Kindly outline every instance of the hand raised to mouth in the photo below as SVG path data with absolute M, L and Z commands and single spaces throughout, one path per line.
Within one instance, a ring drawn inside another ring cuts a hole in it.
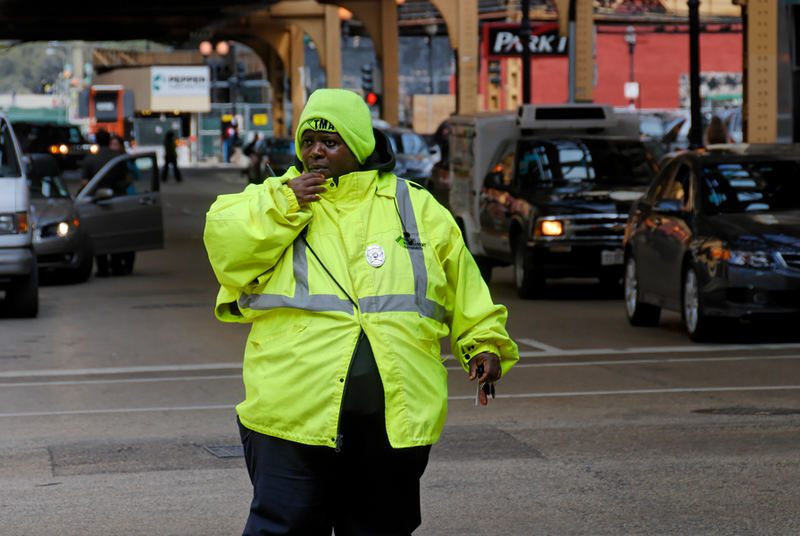
M 326 189 L 323 185 L 326 181 L 324 175 L 316 171 L 313 171 L 299 175 L 285 183 L 292 189 L 299 204 L 304 204 L 310 202 L 317 201 L 321 198 L 317 195 L 326 191 Z

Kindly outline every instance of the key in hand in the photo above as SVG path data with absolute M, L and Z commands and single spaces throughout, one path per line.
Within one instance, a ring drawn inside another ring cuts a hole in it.
M 477 407 L 479 404 L 479 397 L 480 391 L 483 385 L 478 379 L 484 374 L 484 368 L 483 364 L 477 365 L 476 374 L 476 381 L 477 385 L 476 389 L 475 406 Z

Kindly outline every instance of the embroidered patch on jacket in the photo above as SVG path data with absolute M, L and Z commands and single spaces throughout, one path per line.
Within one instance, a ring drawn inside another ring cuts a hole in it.
M 410 233 L 404 233 L 404 235 L 398 236 L 395 241 L 402 247 L 408 249 L 421 249 L 425 244 L 420 242 L 416 237 L 410 235 Z

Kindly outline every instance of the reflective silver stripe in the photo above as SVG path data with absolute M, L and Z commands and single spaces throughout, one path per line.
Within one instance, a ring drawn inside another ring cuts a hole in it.
M 308 280 L 308 266 L 306 254 L 306 243 L 299 237 L 294 241 L 293 254 L 293 268 L 295 279 L 295 290 L 294 297 L 275 294 L 242 294 L 239 300 L 239 307 L 257 310 L 266 310 L 283 307 L 300 309 L 318 312 L 338 311 L 353 314 L 353 305 L 346 299 L 341 299 L 335 295 L 321 294 L 309 295 Z
M 437 303 L 430 300 L 425 300 L 420 304 L 415 295 L 384 295 L 382 296 L 372 296 L 359 299 L 359 307 L 362 312 L 367 313 L 396 312 L 418 312 L 423 316 L 443 322 L 445 317 L 445 311 L 443 307 Z
M 423 251 L 419 243 L 419 232 L 406 181 L 398 178 L 397 183 L 396 197 L 399 214 L 403 228 L 418 246 L 406 248 L 411 259 L 415 295 L 401 295 L 397 294 L 365 297 L 358 300 L 360 310 L 365 313 L 398 312 L 417 312 L 421 315 L 442 322 L 445 318 L 445 308 L 433 300 L 426 299 L 428 277 Z M 293 256 L 293 268 L 295 280 L 295 290 L 294 297 L 271 294 L 243 294 L 239 300 L 240 308 L 263 310 L 285 307 L 319 312 L 340 311 L 353 314 L 353 305 L 346 299 L 341 299 L 334 295 L 309 295 L 308 284 L 308 267 L 305 242 L 299 237 L 294 241 Z M 405 237 L 408 246 L 412 245 L 409 237 Z
M 428 277 L 423 250 L 419 247 L 407 247 L 411 259 L 415 293 L 414 298 L 416 307 L 411 310 L 416 310 L 423 316 L 440 321 L 444 320 L 444 308 L 439 304 L 426 298 Z M 404 229 L 418 244 L 420 240 L 417 223 L 411 202 L 407 183 L 404 179 L 397 178 L 396 197 L 399 213 Z M 386 298 L 392 298 L 388 302 L 393 303 L 402 296 L 393 295 Z M 390 307 L 385 305 L 380 309 L 384 311 L 391 310 L 383 307 Z M 409 237 L 403 237 L 408 241 Z M 412 246 L 409 242 L 406 246 Z M 409 310 L 407 309 L 394 309 L 398 310 Z

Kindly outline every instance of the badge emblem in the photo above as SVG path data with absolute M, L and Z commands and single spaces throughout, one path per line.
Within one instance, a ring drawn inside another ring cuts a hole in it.
M 377 268 L 383 265 L 385 261 L 385 253 L 381 246 L 376 244 L 372 244 L 367 247 L 365 254 L 367 261 L 370 265 Z

